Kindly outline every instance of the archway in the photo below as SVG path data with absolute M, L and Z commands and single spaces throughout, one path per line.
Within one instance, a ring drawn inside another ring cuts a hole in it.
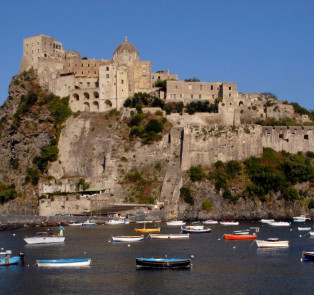
M 99 98 L 99 93 L 96 91 L 94 91 L 94 96 L 95 98 Z
M 84 111 L 90 111 L 90 104 L 88 102 L 84 102 L 83 107 L 84 105 Z
M 79 100 L 79 95 L 76 93 L 74 93 L 73 96 L 78 102 Z
M 109 100 L 105 100 L 105 108 L 107 109 L 112 108 L 112 102 Z
M 93 110 L 95 111 L 99 111 L 99 103 L 96 101 L 94 101 L 93 104 Z
M 90 98 L 89 93 L 85 92 L 84 93 L 84 98 L 89 99 Z

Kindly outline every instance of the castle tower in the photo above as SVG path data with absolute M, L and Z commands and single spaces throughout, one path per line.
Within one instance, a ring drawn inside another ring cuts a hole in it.
M 135 46 L 129 42 L 128 41 L 127 37 L 125 35 L 124 40 L 124 42 L 119 45 L 118 46 L 115 50 L 113 54 L 113 61 L 118 63 L 120 65 L 125 65 L 132 66 L 135 60 L 136 61 L 140 61 L 139 54 Z

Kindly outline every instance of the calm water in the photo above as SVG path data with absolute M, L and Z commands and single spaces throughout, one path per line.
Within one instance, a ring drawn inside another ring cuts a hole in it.
M 67 227 L 65 232 L 66 240 L 63 245 L 26 245 L 23 240 L 24 235 L 32 236 L 35 232 L 45 230 L 32 228 L 8 232 L 0 232 L 0 247 L 12 250 L 14 255 L 21 251 L 25 251 L 25 266 L 0 267 L 0 294 L 124 294 L 313 294 L 314 262 L 301 263 L 300 259 L 302 250 L 314 251 L 314 239 L 308 235 L 301 238 L 306 232 L 299 232 L 296 226 L 305 226 L 304 223 L 294 224 L 290 227 L 276 227 L 250 222 L 240 222 L 240 226 L 229 226 L 211 225 L 212 233 L 208 234 L 191 235 L 189 240 L 156 240 L 146 239 L 142 242 L 130 243 L 115 243 L 109 242 L 112 235 L 134 235 L 134 227 L 139 227 L 143 225 L 102 225 L 91 227 Z M 252 226 L 261 226 L 257 239 L 266 239 L 270 237 L 277 237 L 282 240 L 290 240 L 290 247 L 286 249 L 258 249 L 253 241 L 225 241 L 222 237 L 224 233 L 230 233 L 234 230 L 245 229 Z M 191 270 L 136 270 L 135 257 L 165 257 L 184 258 L 192 254 L 195 256 Z M 93 258 L 91 267 L 64 269 L 38 268 L 35 264 L 35 259 L 81 258 L 88 257 Z M 162 223 L 161 233 L 180 233 L 180 227 L 168 227 Z M 49 231 L 57 233 L 58 228 L 49 228 Z M 314 226 L 314 222 L 306 222 L 306 226 Z

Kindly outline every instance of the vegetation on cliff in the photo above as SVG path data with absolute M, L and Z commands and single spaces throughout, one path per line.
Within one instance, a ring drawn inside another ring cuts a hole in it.
M 251 157 L 242 162 L 233 160 L 226 163 L 220 161 L 216 162 L 215 166 L 206 173 L 200 166 L 190 168 L 188 172 L 191 182 L 201 181 L 204 179 L 208 179 L 214 184 L 216 191 L 221 193 L 223 197 L 235 204 L 239 198 L 252 199 L 258 198 L 262 201 L 266 201 L 271 195 L 276 194 L 288 201 L 294 201 L 303 199 L 308 202 L 308 207 L 314 206 L 311 200 L 312 194 L 310 191 L 314 182 L 314 168 L 311 161 L 312 153 L 308 153 L 304 155 L 301 153 L 295 154 L 291 154 L 284 151 L 277 152 L 269 148 L 265 148 L 261 158 Z M 298 189 L 296 185 L 308 182 L 308 189 Z M 182 190 L 181 195 L 187 203 L 186 198 Z

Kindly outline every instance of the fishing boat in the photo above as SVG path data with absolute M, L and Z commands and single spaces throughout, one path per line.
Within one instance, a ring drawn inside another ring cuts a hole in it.
M 272 226 L 289 226 L 292 224 L 289 222 L 277 221 L 277 222 L 275 221 L 273 222 L 269 222 L 268 224 Z
M 252 233 L 251 235 L 248 231 L 236 231 L 231 234 L 224 234 L 225 240 L 249 240 L 256 239 L 256 233 Z
M 187 259 L 167 258 L 136 258 L 136 264 L 137 268 L 190 268 L 191 264 L 191 259 Z
M 203 233 L 210 233 L 211 231 L 211 229 L 209 228 L 205 228 L 203 227 L 201 228 L 193 226 L 187 226 L 185 227 L 181 227 L 182 233 L 200 234 Z
M 69 226 L 82 226 L 82 223 L 78 222 L 74 223 L 70 223 Z
M 168 223 L 167 221 L 167 226 L 181 226 L 187 224 L 183 221 L 169 221 Z
M 91 263 L 91 258 L 84 258 L 80 259 L 56 259 L 40 260 L 36 260 L 37 265 L 42 267 L 74 267 L 89 266 Z
M 186 234 L 149 234 L 150 238 L 155 239 L 189 239 L 189 235 L 188 233 Z
M 218 221 L 217 220 L 209 219 L 202 222 L 202 223 L 206 225 L 211 224 L 218 224 Z
M 12 252 L 11 250 L 7 250 L 3 252 L 0 252 L 0 266 L 7 266 L 14 265 L 23 264 L 24 260 L 24 253 L 22 252 L 18 255 L 20 256 L 13 256 L 11 257 Z
M 303 251 L 302 254 L 301 262 L 302 261 L 314 261 L 314 252 Z
M 284 248 L 289 247 L 289 241 L 281 241 L 277 238 L 270 238 L 266 240 L 256 240 L 257 247 L 260 248 Z
M 267 223 L 265 224 L 276 221 L 273 219 L 262 219 L 260 220 L 259 221 L 259 222 L 263 223 Z
M 219 224 L 224 225 L 239 225 L 239 222 L 232 220 L 224 220 L 219 222 L 221 223 Z
M 86 221 L 81 224 L 84 226 L 94 226 L 97 224 L 95 222 L 91 222 L 88 218 Z
M 144 235 L 139 235 L 141 236 L 112 236 L 113 243 L 114 242 L 133 242 L 140 241 L 144 240 Z
M 306 220 L 310 220 L 310 218 L 305 216 L 306 215 L 303 215 L 299 216 L 293 217 L 293 222 L 305 222 Z
M 57 243 L 61 243 L 65 241 L 65 237 L 62 236 L 50 235 L 49 236 L 47 232 L 38 232 L 32 237 L 28 237 L 24 238 L 24 241 L 28 244 L 42 244 Z
M 311 229 L 311 227 L 298 227 L 298 230 L 301 231 L 310 231 Z

